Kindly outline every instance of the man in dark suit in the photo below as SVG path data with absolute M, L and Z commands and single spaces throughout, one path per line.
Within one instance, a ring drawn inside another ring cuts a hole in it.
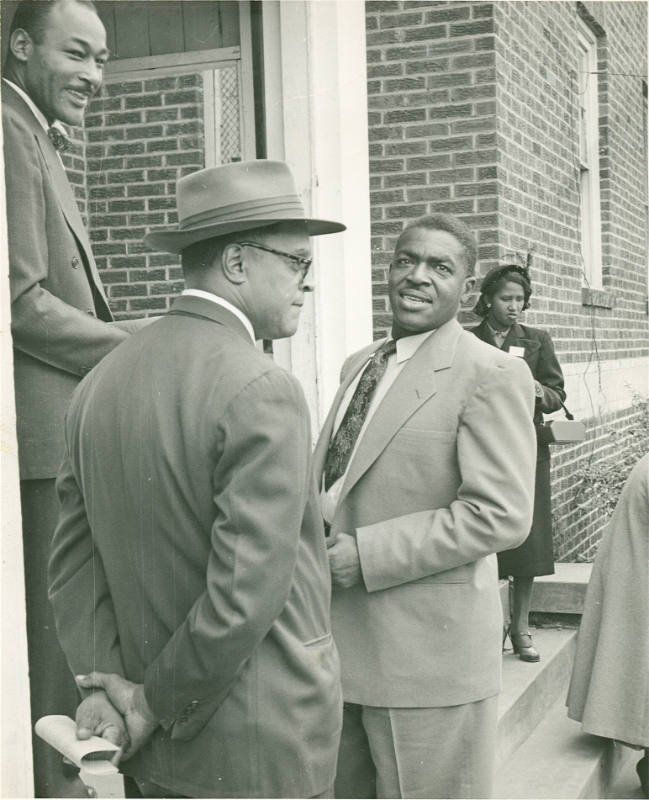
M 103 687 L 126 720 L 129 737 L 123 771 L 135 779 L 143 796 L 310 797 L 332 790 L 341 720 L 339 664 L 329 622 L 330 585 L 324 535 L 312 470 L 309 414 L 299 382 L 255 346 L 255 340 L 287 337 L 295 333 L 308 284 L 305 279 L 311 260 L 309 236 L 345 230 L 342 224 L 306 218 L 287 165 L 280 162 L 251 161 L 202 170 L 178 181 L 178 229 L 148 235 L 155 248 L 180 253 L 187 287 L 169 314 L 112 352 L 84 379 L 72 400 L 66 426 L 66 457 L 57 483 L 62 509 L 50 563 L 50 590 L 59 638 L 76 674 L 99 670 L 80 682 L 84 688 Z M 89 733 L 95 729 L 89 697 L 77 724 Z
M 65 125 L 80 126 L 90 97 L 99 89 L 107 53 L 105 30 L 92 4 L 75 0 L 54 0 L 50 2 L 27 1 L 18 5 L 9 33 L 9 45 L 2 83 L 2 114 L 14 366 L 25 567 L 32 720 L 46 713 L 71 713 L 79 697 L 55 636 L 46 583 L 47 556 L 58 513 L 54 482 L 63 454 L 63 420 L 71 394 L 81 377 L 129 334 L 112 320 L 77 204 L 55 145 L 65 146 Z M 76 791 L 75 786 L 62 776 L 50 749 L 34 738 L 36 795 L 41 796 L 68 796 Z
M 392 337 L 350 356 L 343 366 L 341 384 L 323 428 L 314 457 L 316 477 L 324 476 L 322 509 L 330 528 L 329 553 L 333 581 L 332 628 L 341 655 L 345 709 L 336 785 L 337 797 L 485 797 L 491 792 L 495 744 L 497 696 L 500 689 L 502 621 L 495 552 L 517 544 L 527 536 L 532 510 L 535 439 L 531 418 L 533 387 L 529 371 L 520 361 L 485 345 L 463 329 L 454 317 L 475 283 L 476 242 L 465 224 L 455 217 L 439 214 L 413 221 L 399 237 L 389 273 L 389 294 L 393 317 Z

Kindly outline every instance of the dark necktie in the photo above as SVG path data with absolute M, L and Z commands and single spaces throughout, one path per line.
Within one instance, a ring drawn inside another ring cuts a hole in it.
M 389 356 L 396 352 L 396 341 L 388 340 L 379 348 L 375 352 L 363 372 L 337 431 L 331 441 L 328 450 L 325 465 L 325 492 L 329 489 L 345 472 L 358 437 L 366 417 L 372 397 L 381 378 L 385 372 Z
M 54 126 L 48 128 L 47 134 L 50 140 L 57 151 L 63 152 L 69 148 L 69 139 L 60 129 Z

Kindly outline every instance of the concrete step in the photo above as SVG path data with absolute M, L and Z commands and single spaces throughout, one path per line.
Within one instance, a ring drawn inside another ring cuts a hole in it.
M 549 709 L 536 729 L 497 771 L 494 797 L 542 800 L 549 798 L 556 800 L 580 798 L 607 798 L 634 751 L 616 744 L 611 741 L 582 733 L 579 724 L 569 719 L 566 714 L 565 699 L 562 694 Z
M 575 629 L 550 628 L 529 628 L 542 659 L 535 663 L 523 662 L 511 649 L 511 642 L 507 640 L 508 649 L 503 654 L 503 690 L 499 697 L 499 716 L 496 764 L 500 766 L 526 740 L 558 698 L 565 699 L 574 656 L 576 633 Z
M 592 563 L 555 563 L 555 574 L 546 576 L 535 577 L 531 605 L 532 612 L 539 612 L 563 614 L 581 614 L 583 610 L 583 603 L 592 567 Z

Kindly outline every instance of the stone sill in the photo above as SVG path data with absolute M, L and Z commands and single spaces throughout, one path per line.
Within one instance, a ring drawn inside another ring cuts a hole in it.
M 612 291 L 605 289 L 595 289 L 587 287 L 582 287 L 582 305 L 585 306 L 612 309 L 614 306 L 615 297 Z

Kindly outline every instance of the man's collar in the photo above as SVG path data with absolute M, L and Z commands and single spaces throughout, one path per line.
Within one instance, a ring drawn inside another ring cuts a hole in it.
M 228 301 L 221 297 L 210 292 L 198 289 L 185 289 L 181 294 L 184 296 L 193 296 L 208 300 L 226 309 L 236 316 L 242 323 L 248 332 L 253 343 L 255 342 L 254 330 L 248 317 L 239 309 Z
M 47 121 L 44 115 L 25 91 L 15 83 L 7 78 L 2 78 L 6 83 L 11 86 L 14 91 L 22 98 L 34 115 L 39 123 L 46 132 L 50 126 Z M 56 122 L 53 124 L 60 128 L 62 128 L 61 123 Z M 63 132 L 67 134 L 63 128 Z
M 396 359 L 397 363 L 401 363 L 410 359 L 423 343 L 427 339 L 435 332 L 432 330 L 409 336 L 403 337 L 396 340 L 397 351 L 396 352 Z

